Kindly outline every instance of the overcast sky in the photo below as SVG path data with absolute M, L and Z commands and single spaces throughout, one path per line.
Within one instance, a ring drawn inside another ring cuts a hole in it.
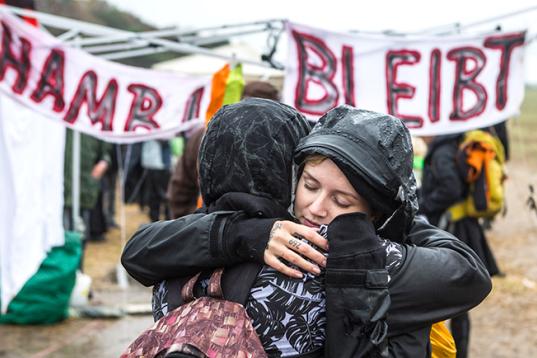
M 188 28 L 197 28 L 278 18 L 283 18 L 303 24 L 334 31 L 343 31 L 354 30 L 375 32 L 389 30 L 400 32 L 413 32 L 445 25 L 457 23 L 464 25 L 486 20 L 533 7 L 533 11 L 505 19 L 489 22 L 481 27 L 472 27 L 470 31 L 489 31 L 499 24 L 506 30 L 529 29 L 529 37 L 537 35 L 537 1 L 523 0 L 494 1 L 488 0 L 452 0 L 436 1 L 414 0 L 393 1 L 383 0 L 329 0 L 325 1 L 309 0 L 234 0 L 230 1 L 220 0 L 105 0 L 121 9 L 130 11 L 147 22 L 159 28 L 173 26 Z M 535 62 L 534 66 L 525 66 L 529 82 L 537 82 L 537 47 L 534 42 L 527 52 L 526 64 Z

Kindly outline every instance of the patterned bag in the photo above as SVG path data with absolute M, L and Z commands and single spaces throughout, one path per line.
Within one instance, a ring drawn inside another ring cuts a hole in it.
M 223 269 L 218 269 L 211 275 L 207 290 L 209 297 L 194 298 L 193 289 L 200 275 L 198 274 L 188 281 L 181 292 L 185 304 L 170 312 L 160 319 L 150 328 L 141 334 L 127 349 L 121 356 L 125 358 L 140 357 L 148 358 L 155 357 L 179 357 L 216 358 L 233 357 L 248 358 L 267 357 L 262 345 L 243 306 L 237 303 L 224 300 L 220 283 Z

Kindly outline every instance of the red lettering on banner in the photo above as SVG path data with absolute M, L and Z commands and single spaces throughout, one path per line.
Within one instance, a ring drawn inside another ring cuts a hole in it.
M 63 50 L 57 49 L 52 49 L 43 66 L 38 84 L 30 98 L 37 103 L 40 103 L 46 96 L 52 96 L 54 100 L 53 110 L 56 112 L 62 112 L 65 106 L 64 95 L 64 70 L 65 56 Z
M 430 58 L 429 81 L 429 91 L 428 108 L 428 112 L 429 118 L 432 123 L 438 122 L 440 118 L 440 114 L 441 82 L 441 51 L 436 48 L 432 50 Z
M 508 90 L 509 72 L 511 56 L 514 49 L 523 45 L 525 41 L 525 32 L 519 32 L 521 33 L 497 36 L 491 36 L 485 39 L 484 46 L 488 48 L 500 50 L 501 51 L 500 60 L 500 68 L 496 83 L 496 99 L 495 104 L 497 109 L 501 110 L 505 108 L 508 98 Z
M 353 47 L 347 46 L 342 46 L 342 56 L 341 60 L 342 64 L 342 80 L 345 103 L 355 107 L 355 100 L 354 67 L 354 60 Z
M 1 22 L 2 32 L 2 48 L 0 54 L 0 81 L 3 81 L 8 68 L 15 70 L 17 74 L 16 79 L 12 86 L 12 91 L 17 94 L 21 94 L 25 89 L 27 84 L 30 67 L 31 69 L 30 56 L 32 46 L 31 42 L 23 37 L 19 37 L 20 45 L 20 53 L 18 59 L 14 54 L 11 47 L 13 43 L 13 38 L 11 30 L 7 24 L 3 21 Z
M 190 120 L 195 118 L 199 118 L 201 100 L 203 96 L 204 91 L 205 87 L 200 87 L 192 92 L 192 94 L 188 97 L 183 115 L 182 122 L 186 122 Z
M 86 102 L 87 114 L 93 124 L 100 123 L 103 131 L 113 131 L 113 122 L 118 91 L 118 84 L 115 79 L 111 79 L 108 83 L 106 88 L 99 100 L 97 97 L 97 93 L 98 78 L 96 73 L 92 70 L 85 72 L 80 80 L 71 101 L 68 109 L 64 117 L 64 121 L 73 124 L 77 119 L 82 105 Z
M 339 93 L 337 88 L 333 81 L 337 67 L 337 61 L 335 56 L 323 40 L 311 35 L 292 31 L 292 35 L 296 42 L 298 59 L 298 79 L 295 91 L 295 107 L 302 112 L 314 115 L 321 115 L 338 104 Z M 314 82 L 320 86 L 324 92 L 324 96 L 319 99 L 308 99 L 309 87 L 309 82 Z M 309 57 L 308 50 L 316 54 L 322 62 L 320 66 L 315 65 L 308 61 Z
M 124 128 L 125 131 L 133 131 L 140 127 L 145 128 L 149 130 L 159 128 L 159 124 L 154 120 L 154 116 L 161 107 L 162 105 L 162 99 L 158 91 L 154 88 L 141 84 L 130 84 L 127 89 L 133 94 L 133 98 L 128 116 Z
M 485 109 L 488 97 L 486 89 L 482 84 L 477 82 L 476 78 L 483 69 L 486 63 L 486 56 L 479 48 L 471 47 L 461 47 L 450 50 L 447 55 L 448 59 L 455 62 L 455 77 L 452 100 L 453 102 L 453 108 L 450 116 L 450 120 L 459 121 L 465 121 L 469 119 L 480 115 Z M 468 110 L 464 109 L 463 90 L 470 90 L 476 95 L 476 103 Z M 473 61 L 475 65 L 472 69 L 468 69 L 468 61 Z
M 400 65 L 408 65 L 412 66 L 420 62 L 421 56 L 419 52 L 412 50 L 397 50 L 395 51 L 388 51 L 386 55 L 386 78 L 387 104 L 388 112 L 393 115 L 405 121 L 405 124 L 410 128 L 419 128 L 423 126 L 423 119 L 421 116 L 401 114 L 398 109 L 398 100 L 402 98 L 409 99 L 413 98 L 415 93 L 415 87 L 407 83 L 403 83 L 397 82 L 397 72 Z

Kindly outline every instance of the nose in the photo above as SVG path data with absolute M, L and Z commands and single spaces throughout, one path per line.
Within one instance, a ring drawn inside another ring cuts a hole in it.
M 315 198 L 311 203 L 309 206 L 309 210 L 311 214 L 317 218 L 325 218 L 327 215 L 328 210 L 327 209 L 325 203 L 325 199 L 324 195 L 320 194 L 315 197 Z

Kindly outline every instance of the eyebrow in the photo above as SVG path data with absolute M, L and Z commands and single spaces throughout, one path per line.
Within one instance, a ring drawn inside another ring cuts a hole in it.
M 358 201 L 360 201 L 360 199 L 353 194 L 342 190 L 336 189 L 335 192 L 339 194 L 344 194 L 342 195 L 348 196 Z M 312 180 L 316 183 L 318 184 L 319 182 L 314 176 L 305 169 L 303 171 L 303 175 L 306 175 L 306 180 Z

